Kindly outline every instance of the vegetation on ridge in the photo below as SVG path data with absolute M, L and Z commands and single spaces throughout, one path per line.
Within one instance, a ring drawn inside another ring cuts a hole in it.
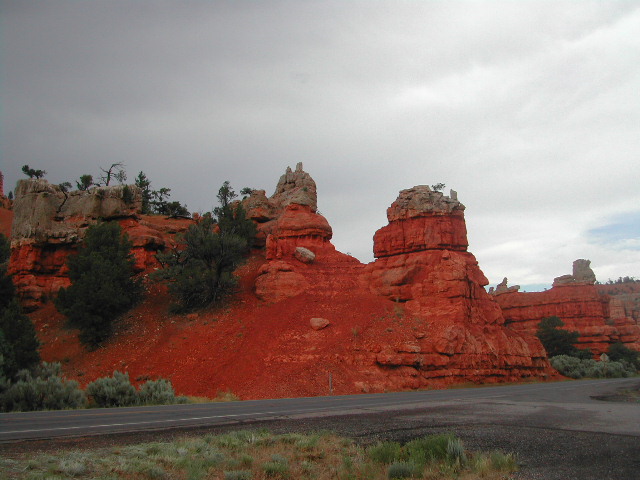
M 241 204 L 231 202 L 237 196 L 228 182 L 224 182 L 217 195 L 221 206 L 215 208 L 213 214 L 205 214 L 195 225 L 191 225 L 172 250 L 156 256 L 164 268 L 157 272 L 156 278 L 168 280 L 168 288 L 178 303 L 179 310 L 187 311 L 205 307 L 220 300 L 234 292 L 237 280 L 233 273 L 248 252 L 255 233 L 255 224 L 248 219 Z

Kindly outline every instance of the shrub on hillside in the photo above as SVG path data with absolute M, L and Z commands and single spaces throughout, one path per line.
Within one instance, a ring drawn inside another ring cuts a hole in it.
M 122 236 L 120 226 L 116 223 L 102 223 L 90 226 L 87 230 L 83 245 L 78 254 L 68 258 L 69 276 L 71 283 L 69 288 L 60 290 L 56 305 L 60 312 L 67 316 L 71 325 L 80 329 L 80 338 L 83 343 L 93 346 L 97 346 L 111 335 L 113 320 L 133 306 L 137 299 L 140 291 L 140 283 L 133 278 L 133 268 L 134 262 L 131 252 L 131 244 L 126 235 Z
M 3 361 L 0 367 L 0 376 L 4 376 L 8 379 L 14 379 L 19 370 L 27 369 L 31 369 L 39 363 L 40 357 L 38 350 L 40 344 L 36 334 L 35 328 L 29 317 L 24 314 L 17 299 L 13 298 L 8 304 L 0 313 L 0 332 L 2 335 L 2 341 L 0 341 L 0 353 L 3 357 Z
M 184 397 L 176 397 L 173 387 L 170 381 L 163 379 L 159 379 L 157 380 L 150 380 L 141 385 L 138 394 L 138 403 L 142 405 L 165 405 L 179 403 L 184 403 L 187 399 Z
M 634 366 L 635 370 L 640 370 L 640 352 L 633 350 L 629 348 L 621 342 L 618 342 L 611 345 L 608 350 L 607 354 L 610 360 L 615 361 L 624 361 Z
M 566 355 L 560 355 L 551 358 L 550 363 L 559 373 L 567 377 L 578 379 L 583 378 L 619 378 L 632 376 L 636 373 L 633 367 L 629 364 L 625 362 L 605 361 L 598 362 L 592 359 L 580 359 Z
M 138 404 L 138 394 L 136 388 L 130 383 L 129 374 L 116 371 L 114 371 L 113 376 L 100 378 L 88 384 L 86 390 L 86 394 L 97 407 L 120 407 L 133 406 Z
M 6 384 L 4 391 L 0 392 L 0 403 L 3 411 L 26 411 L 72 409 L 85 407 L 86 403 L 86 398 L 77 381 L 63 379 L 60 363 L 43 363 L 32 372 L 23 369 L 18 373 L 16 382 Z
M 86 389 L 86 394 L 94 405 L 105 408 L 114 407 L 123 407 L 141 405 L 161 405 L 183 403 L 187 400 L 183 397 L 176 397 L 171 382 L 165 379 L 151 380 L 145 382 L 138 391 L 131 383 L 128 373 L 115 371 L 111 377 L 102 377 L 90 383 Z

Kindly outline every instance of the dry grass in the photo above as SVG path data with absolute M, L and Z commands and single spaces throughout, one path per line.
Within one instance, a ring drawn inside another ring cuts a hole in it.
M 353 480 L 364 479 L 377 480 L 397 478 L 448 479 L 504 479 L 517 468 L 513 456 L 494 452 L 489 455 L 465 452 L 469 461 L 460 462 L 460 458 L 435 458 L 426 451 L 422 457 L 416 452 L 415 443 L 411 452 L 403 446 L 381 444 L 367 448 L 357 445 L 354 441 L 329 434 L 302 435 L 298 434 L 274 435 L 265 431 L 239 431 L 220 435 L 209 435 L 167 443 L 152 443 L 87 451 L 68 451 L 55 454 L 30 454 L 15 458 L 0 458 L 0 478 L 37 480 L 44 479 L 94 479 L 98 480 L 117 479 L 186 479 L 265 480 L 276 479 Z M 461 445 L 458 439 L 448 436 L 454 442 Z M 427 441 L 420 444 L 431 444 Z

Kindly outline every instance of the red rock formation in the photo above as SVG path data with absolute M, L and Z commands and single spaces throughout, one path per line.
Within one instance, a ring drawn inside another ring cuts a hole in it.
M 17 185 L 14 205 L 11 238 L 12 249 L 9 270 L 24 307 L 31 311 L 55 296 L 60 288 L 69 285 L 66 258 L 76 252 L 87 228 L 100 220 L 118 220 L 132 242 L 136 263 L 136 268 L 139 272 L 158 265 L 154 254 L 164 247 L 169 236 L 161 231 L 149 217 L 138 216 L 141 204 L 141 193 L 136 186 L 95 187 L 87 191 L 66 192 L 44 180 L 20 180 Z M 191 223 L 187 219 L 180 223 Z
M 555 278 L 552 289 L 542 292 L 532 292 L 496 291 L 495 298 L 501 308 L 509 328 L 523 333 L 535 334 L 539 323 L 544 317 L 557 316 L 565 323 L 564 329 L 580 332 L 578 347 L 590 349 L 597 356 L 607 351 L 611 344 L 620 341 L 632 348 L 640 351 L 640 327 L 633 315 L 634 309 L 631 305 L 635 303 L 632 298 L 625 300 L 606 293 L 606 286 L 595 285 L 595 276 L 589 266 L 590 261 L 581 259 L 574 262 L 574 273 Z
M 475 257 L 467 251 L 466 227 L 464 221 L 464 207 L 457 199 L 454 191 L 450 198 L 431 190 L 425 185 L 402 191 L 387 213 L 389 224 L 374 235 L 374 250 L 377 260 L 366 267 L 362 282 L 373 292 L 396 302 L 419 321 L 420 335 L 401 343 L 383 346 L 376 359 L 380 365 L 414 367 L 417 371 L 417 383 L 436 378 L 452 381 L 459 379 L 493 379 L 540 375 L 547 366 L 544 351 L 537 339 L 529 335 L 521 335 L 503 327 L 504 321 L 499 307 L 482 288 L 489 282 L 479 268 Z
M 317 201 L 316 184 L 308 173 L 304 171 L 301 162 L 293 172 L 289 167 L 279 181 L 273 196 L 267 199 L 263 191 L 255 191 L 243 203 L 249 217 L 258 222 L 259 232 L 265 237 L 266 255 L 267 263 L 261 268 L 256 283 L 256 295 L 263 300 L 273 302 L 297 295 L 305 291 L 311 285 L 300 272 L 304 264 L 321 264 L 335 260 L 358 264 L 357 260 L 337 252 L 331 242 L 332 230 L 327 220 L 317 212 Z M 307 249 L 306 259 L 295 251 L 300 248 Z
M 243 203 L 249 217 L 258 223 L 265 249 L 257 251 L 239 271 L 241 293 L 222 309 L 205 310 L 186 319 L 169 315 L 166 286 L 152 285 L 147 298 L 121 319 L 124 328 L 105 347 L 89 353 L 57 330 L 50 331 L 51 306 L 32 314 L 45 341 L 42 357 L 49 361 L 69 357 L 68 368 L 84 383 L 117 369 L 129 371 L 132 378 L 150 374 L 171 378 L 179 393 L 214 396 L 217 390 L 230 389 L 245 398 L 315 395 L 328 394 L 327 379 L 332 378 L 333 393 L 341 394 L 444 386 L 456 382 L 478 382 L 515 381 L 525 377 L 543 378 L 551 372 L 538 339 L 506 329 L 500 308 L 484 290 L 487 281 L 467 247 L 463 207 L 452 194 L 449 198 L 424 186 L 404 191 L 388 211 L 389 225 L 376 233 L 374 249 L 378 259 L 366 267 L 353 257 L 337 252 L 331 242 L 332 231 L 326 219 L 316 212 L 316 185 L 300 164 L 295 171 L 286 170 L 271 198 L 256 190 Z M 64 215 L 61 219 L 39 214 L 41 228 L 28 229 L 22 213 L 16 240 L 16 266 L 22 265 L 23 295 L 34 299 L 54 289 L 52 278 L 64 278 L 64 261 L 82 237 L 82 230 L 93 221 L 91 215 Z M 147 255 L 163 247 L 180 228 L 186 228 L 188 222 L 170 227 L 163 221 L 131 212 L 117 218 L 133 240 L 141 270 L 154 261 Z M 45 201 L 37 194 L 30 201 L 32 206 Z M 40 242 L 40 236 L 53 238 L 52 243 Z M 58 195 L 55 212 L 62 212 Z M 27 285 L 35 285 L 35 292 L 27 291 Z

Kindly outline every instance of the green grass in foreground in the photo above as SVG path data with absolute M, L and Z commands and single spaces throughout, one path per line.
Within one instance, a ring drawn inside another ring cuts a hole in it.
M 188 438 L 168 443 L 153 443 L 79 451 L 63 451 L 53 454 L 33 453 L 14 458 L 0 457 L 0 478 L 13 479 L 100 479 L 184 479 L 188 480 L 209 479 L 240 480 L 285 479 L 317 479 L 362 480 L 415 478 L 424 479 L 503 479 L 518 468 L 513 455 L 494 451 L 488 454 L 467 452 L 459 439 L 451 435 L 438 435 L 420 438 L 403 445 L 393 442 L 385 442 L 367 447 L 357 445 L 354 441 L 329 434 L 302 435 L 298 434 L 275 435 L 265 431 L 238 431 L 220 435 L 208 435 L 198 438 Z

